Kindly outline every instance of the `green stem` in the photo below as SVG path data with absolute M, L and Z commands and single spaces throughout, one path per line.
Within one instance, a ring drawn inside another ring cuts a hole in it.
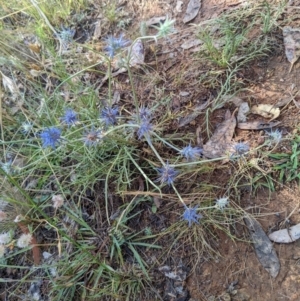
M 180 150 L 173 145 L 169 143 L 162 138 L 157 134 L 154 132 L 153 131 L 153 135 L 159 140 L 166 145 L 170 147 L 178 152 L 180 152 Z
M 164 166 L 165 166 L 165 162 L 162 159 L 153 145 L 150 139 L 150 136 L 146 134 L 145 136 L 146 140 L 148 143 L 148 144 L 156 156 L 162 164 Z
M 111 87 L 112 83 L 111 68 L 111 61 L 109 58 L 108 63 L 108 91 L 109 105 L 111 108 L 112 104 L 112 91 Z

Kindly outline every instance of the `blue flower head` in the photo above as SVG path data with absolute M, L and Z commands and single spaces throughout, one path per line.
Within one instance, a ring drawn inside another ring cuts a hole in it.
M 62 41 L 67 43 L 71 42 L 74 36 L 76 31 L 74 30 L 76 29 L 72 29 L 62 26 L 62 30 L 61 31 L 57 33 L 57 38 L 61 39 Z
M 144 107 L 143 105 L 139 110 L 139 115 L 142 120 L 151 120 L 151 113 L 149 109 Z
M 200 214 L 197 214 L 197 210 L 198 206 L 193 207 L 195 208 L 191 208 L 185 207 L 185 210 L 183 214 L 183 219 L 189 223 L 189 227 L 191 226 L 193 222 L 199 224 L 199 219 L 203 218 L 204 217 Z
M 60 139 L 61 139 L 61 131 L 59 128 L 55 127 L 50 127 L 52 128 L 45 129 L 40 135 L 40 136 L 42 140 L 42 147 L 45 148 L 49 147 L 49 146 L 55 149 L 57 144 L 58 144 Z
M 61 118 L 62 122 L 68 125 L 69 126 L 74 125 L 77 121 L 77 113 L 71 109 L 66 109 L 64 116 Z
M 159 179 L 158 177 L 157 181 L 160 181 L 161 184 L 166 183 L 169 185 L 173 184 L 174 181 L 179 172 L 169 165 L 168 161 L 162 168 L 157 168 L 158 174 L 159 172 Z
M 119 34 L 121 35 L 119 37 L 115 37 L 111 35 L 107 37 L 105 41 L 106 45 L 105 50 L 108 54 L 110 58 L 113 58 L 118 51 L 119 50 L 125 47 L 129 42 L 123 38 L 123 34 Z
M 93 128 L 89 130 L 86 130 L 83 136 L 83 140 L 85 145 L 88 146 L 94 146 L 98 144 L 102 139 L 103 138 L 103 134 L 102 131 L 98 130 L 96 130 Z
M 139 128 L 137 132 L 138 136 L 138 139 L 140 139 L 144 136 L 148 136 L 149 138 L 150 134 L 151 130 L 152 132 L 153 126 L 150 122 L 149 120 L 145 119 L 140 121 L 142 122 L 141 123 Z
M 75 29 L 66 28 L 62 26 L 62 30 L 58 33 L 57 33 L 56 37 L 61 41 L 63 50 L 67 50 L 69 45 L 72 41 L 76 31 L 75 30 Z
M 267 133 L 270 139 L 270 144 L 277 144 L 281 141 L 282 137 L 282 132 L 280 130 L 276 129 L 275 131 L 271 130 L 272 131 L 268 132 Z
M 249 149 L 249 145 L 245 143 L 239 142 L 240 143 L 236 143 L 234 147 L 235 151 L 236 154 L 238 155 L 242 155 L 248 152 L 250 148 Z
M 12 164 L 12 160 L 7 161 L 9 162 L 4 162 L 4 163 L 0 161 L 0 166 L 5 173 L 8 174 L 12 174 L 12 173 L 14 169 Z
M 107 127 L 108 126 L 113 125 L 117 123 L 117 118 L 116 118 L 118 115 L 118 108 L 104 108 L 101 113 L 101 117 L 104 121 Z
M 188 161 L 195 161 L 199 158 L 202 153 L 202 148 L 196 147 L 192 147 L 190 143 L 189 145 L 185 147 L 180 151 L 180 155 L 184 156 L 187 160 Z

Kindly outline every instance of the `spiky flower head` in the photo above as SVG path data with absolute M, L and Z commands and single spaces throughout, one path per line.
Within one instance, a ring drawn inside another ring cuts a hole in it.
M 166 183 L 169 185 L 173 184 L 174 181 L 179 172 L 178 171 L 173 168 L 175 167 L 170 166 L 168 162 L 161 168 L 157 168 L 158 174 L 159 172 L 159 178 L 156 180 L 158 181 L 162 184 Z
M 273 144 L 277 144 L 281 141 L 282 137 L 282 132 L 280 130 L 276 129 L 277 130 L 272 130 L 269 132 L 267 132 L 267 136 L 268 135 L 270 139 L 270 143 Z
M 184 220 L 188 222 L 190 228 L 193 222 L 199 224 L 199 219 L 203 218 L 204 217 L 200 214 L 197 214 L 197 210 L 198 206 L 196 206 L 193 208 L 185 207 L 185 210 L 182 217 L 183 217 Z
M 71 109 L 66 109 L 65 112 L 64 116 L 61 118 L 62 122 L 68 125 L 69 126 L 74 125 L 77 121 L 77 113 Z
M 32 240 L 32 236 L 29 232 L 28 234 L 22 234 L 17 241 L 17 246 L 20 248 L 25 248 L 29 246 Z
M 226 208 L 229 203 L 228 197 L 223 197 L 225 198 L 221 198 L 217 200 L 216 201 L 216 205 L 215 203 L 216 208 L 221 210 L 222 211 Z
M 109 107 L 111 108 L 106 108 L 102 109 L 101 113 L 101 117 L 107 126 L 113 125 L 117 123 L 118 110 L 117 106 L 116 108 L 113 108 Z
M 9 162 L 1 162 L 0 160 L 0 167 L 5 173 L 9 175 L 13 173 L 14 169 L 12 164 L 12 160 L 7 161 Z
M 57 195 L 53 195 L 52 199 L 53 205 L 54 208 L 57 209 L 63 205 L 64 203 L 64 199 L 63 195 L 59 194 Z
M 142 119 L 140 125 L 140 126 L 137 132 L 138 136 L 138 139 L 140 139 L 144 136 L 150 137 L 151 131 L 153 130 L 153 126 L 150 122 L 150 121 L 146 119 Z
M 140 119 L 145 120 L 151 120 L 151 113 L 149 109 L 143 106 L 140 108 L 139 109 L 139 115 Z
M 7 244 L 11 241 L 12 237 L 11 238 L 11 233 L 9 232 L 4 232 L 0 234 L 0 245 Z
M 106 45 L 104 49 L 108 54 L 110 58 L 113 58 L 119 50 L 123 48 L 128 45 L 129 41 L 128 41 L 122 37 L 125 35 L 121 34 L 120 35 L 119 37 L 115 37 L 111 35 L 106 38 L 105 41 Z
M 240 155 L 242 155 L 248 152 L 249 150 L 250 149 L 248 144 L 242 142 L 238 142 L 240 143 L 236 143 L 234 146 L 235 152 L 235 154 Z
M 54 149 L 55 149 L 61 138 L 61 131 L 59 128 L 55 127 L 51 127 L 49 128 L 44 130 L 40 135 L 40 136 L 42 140 L 42 147 L 44 148 L 51 147 Z
M 180 155 L 181 155 L 187 159 L 187 161 L 194 161 L 198 160 L 202 153 L 202 148 L 196 147 L 192 147 L 190 143 L 189 145 L 185 147 L 180 151 Z
M 23 122 L 21 126 L 22 130 L 21 130 L 23 134 L 28 134 L 32 132 L 33 128 L 33 124 L 30 122 Z
M 156 35 L 157 38 L 162 37 L 167 37 L 167 36 L 175 31 L 174 26 L 175 20 L 171 20 L 167 17 L 165 21 L 159 24 L 161 25 L 157 26 L 152 26 L 158 30 L 158 33 Z
M 61 31 L 58 32 L 56 36 L 58 36 L 56 37 L 66 43 L 70 43 L 73 39 L 74 35 L 75 35 L 76 31 L 75 29 L 71 29 L 67 27 L 61 26 Z
M 83 136 L 83 140 L 85 145 L 91 147 L 91 146 L 95 146 L 102 140 L 104 136 L 102 131 L 100 130 L 96 130 L 92 127 L 90 130 L 86 130 Z

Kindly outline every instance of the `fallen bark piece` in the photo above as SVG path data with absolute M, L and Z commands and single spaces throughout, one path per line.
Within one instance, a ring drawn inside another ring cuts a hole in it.
M 284 40 L 285 52 L 287 58 L 291 65 L 290 66 L 289 73 L 290 73 L 294 65 L 298 59 L 300 54 L 300 28 L 292 28 L 288 26 L 284 26 L 286 27 L 283 27 L 283 36 Z
M 248 216 L 244 216 L 244 221 L 249 231 L 250 236 L 256 253 L 257 258 L 267 272 L 274 278 L 278 275 L 280 268 L 280 263 L 276 253 L 270 240 L 266 234 L 263 230 L 260 224 L 254 219 Z
M 184 17 L 183 20 L 184 23 L 187 23 L 194 19 L 197 15 L 201 7 L 201 1 L 199 0 L 190 0 L 188 4 L 186 12 Z
M 270 240 L 271 240 L 277 243 L 291 243 L 299 239 L 300 237 L 300 224 L 298 224 L 293 226 L 288 229 L 284 229 L 272 232 L 269 236 Z
M 250 110 L 249 106 L 247 102 L 242 102 L 239 107 L 238 113 L 237 116 L 237 121 L 240 122 L 246 122 L 247 118 L 246 116 Z
M 237 126 L 239 129 L 250 130 L 259 130 L 271 128 L 275 127 L 281 123 L 280 121 L 267 122 L 267 123 L 263 121 L 255 121 L 251 122 L 239 122 L 237 125 Z
M 221 123 L 207 143 L 203 147 L 203 154 L 206 158 L 210 158 L 210 159 L 222 157 L 228 154 L 232 153 L 233 145 L 232 139 L 235 129 L 236 125 L 235 110 L 231 115 L 229 109 L 225 115 L 225 120 Z

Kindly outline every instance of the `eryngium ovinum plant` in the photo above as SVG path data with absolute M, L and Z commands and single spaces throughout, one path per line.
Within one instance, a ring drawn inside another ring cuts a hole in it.
M 200 211 L 207 210 L 219 210 L 223 212 L 229 204 L 228 197 L 221 198 L 213 205 L 204 207 L 198 206 L 187 206 L 176 186 L 176 179 L 181 176 L 181 169 L 186 174 L 190 166 L 203 165 L 211 160 L 202 160 L 202 149 L 197 146 L 193 146 L 191 142 L 184 146 L 178 146 L 162 137 L 156 127 L 155 112 L 159 107 L 152 108 L 141 105 L 136 93 L 131 68 L 133 45 L 144 40 L 166 38 L 174 32 L 174 21 L 168 19 L 157 28 L 158 32 L 155 36 L 141 36 L 131 43 L 122 34 L 118 37 L 112 36 L 107 37 L 105 41 L 106 47 L 103 55 L 108 67 L 108 93 L 106 105 L 101 108 L 97 116 L 88 112 L 83 108 L 72 107 L 72 103 L 67 105 L 52 105 L 53 95 L 49 102 L 43 100 L 40 111 L 35 115 L 35 119 L 26 117 L 21 123 L 19 129 L 8 144 L 10 150 L 15 150 L 17 144 L 16 156 L 4 157 L 1 164 L 2 174 L 10 184 L 18 183 L 18 189 L 25 189 L 24 203 L 28 202 L 29 194 L 35 209 L 46 219 L 35 219 L 39 222 L 46 224 L 60 234 L 60 230 L 56 228 L 55 223 L 46 222 L 47 215 L 50 207 L 54 210 L 54 216 L 58 215 L 61 208 L 67 208 L 66 200 L 76 194 L 78 198 L 73 200 L 80 207 L 79 200 L 80 196 L 84 198 L 88 190 L 92 190 L 96 183 L 104 183 L 104 197 L 107 222 L 111 223 L 111 215 L 108 208 L 109 204 L 110 186 L 114 185 L 117 193 L 125 186 L 129 188 L 133 180 L 141 176 L 146 184 L 146 189 L 152 189 L 159 193 L 164 185 L 174 191 L 183 207 L 181 218 L 191 227 L 194 223 L 198 224 L 203 217 Z M 131 86 L 135 111 L 131 114 L 123 114 L 121 109 L 113 104 L 112 97 L 112 63 L 118 54 L 124 52 L 128 54 L 121 60 L 128 73 Z M 1 245 L 5 248 L 9 246 L 14 234 L 8 229 L 3 229 Z M 139 155 L 141 142 L 146 143 L 152 154 L 150 159 L 144 158 L 142 163 Z M 164 146 L 163 151 L 169 148 L 175 154 L 173 158 L 165 157 L 155 146 L 158 142 Z M 31 243 L 31 233 L 24 233 L 21 241 L 16 243 L 18 247 L 27 246 Z M 5 221 L 13 207 L 4 206 L 0 213 L 0 217 Z M 32 207 L 26 212 L 19 214 L 25 222 L 38 216 L 31 216 Z M 21 160 L 22 164 L 16 167 L 15 160 Z M 228 155 L 232 160 L 232 155 L 242 156 L 238 153 Z M 12 223 L 16 217 L 9 218 Z M 29 232 L 35 230 L 28 228 Z

